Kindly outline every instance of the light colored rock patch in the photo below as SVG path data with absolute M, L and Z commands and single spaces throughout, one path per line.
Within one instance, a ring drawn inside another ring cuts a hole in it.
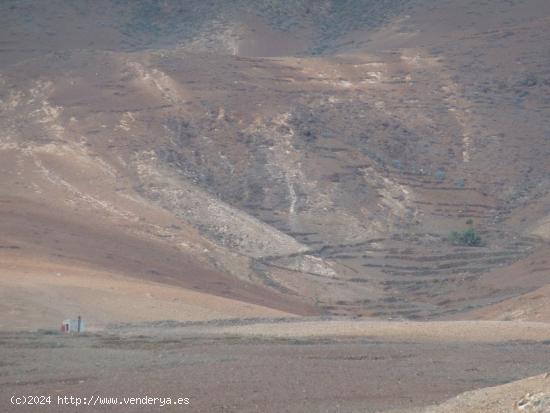
M 329 263 L 322 259 L 311 255 L 298 255 L 300 256 L 286 257 L 273 261 L 275 266 L 303 273 L 308 273 L 328 277 L 336 277 L 337 273 L 331 266 Z
M 200 229 L 213 241 L 225 247 L 234 248 L 241 254 L 255 258 L 274 255 L 283 255 L 307 251 L 307 247 L 292 238 L 255 218 L 219 200 L 170 170 L 162 169 L 158 164 L 155 154 L 151 152 L 143 152 L 138 157 L 135 164 L 140 178 L 147 188 L 146 193 L 155 199 L 163 206 Z
M 203 33 L 188 41 L 181 47 L 183 50 L 195 52 L 210 52 L 214 51 L 227 54 L 238 55 L 239 51 L 239 45 L 241 37 L 246 34 L 244 28 L 236 23 L 230 23 L 222 19 L 218 19 L 210 22 L 207 29 Z
M 263 119 L 259 119 L 247 129 L 251 133 L 258 133 L 272 138 L 275 144 L 268 150 L 266 154 L 268 161 L 267 167 L 271 174 L 276 177 L 281 176 L 286 183 L 288 190 L 288 213 L 292 224 L 298 213 L 297 209 L 298 203 L 297 188 L 301 186 L 308 188 L 308 193 L 319 192 L 315 190 L 315 184 L 307 179 L 303 173 L 301 161 L 301 154 L 295 150 L 292 144 L 296 133 L 289 123 L 291 114 L 287 112 L 279 115 L 274 118 L 271 123 L 267 123 Z
M 520 412 L 531 413 L 544 413 L 550 411 L 550 393 L 539 392 L 535 394 L 528 393 L 519 400 L 516 404 L 516 410 Z
M 180 104 L 184 102 L 184 95 L 179 84 L 163 72 L 155 68 L 150 69 L 145 67 L 144 65 L 138 62 L 128 62 L 127 65 L 137 76 L 144 85 L 159 92 L 164 99 L 174 104 Z
M 378 225 L 373 224 L 379 229 L 387 225 L 391 222 L 395 222 L 395 218 L 413 218 L 417 215 L 417 210 L 413 202 L 413 193 L 404 185 L 400 184 L 389 178 L 379 175 L 376 171 L 370 168 L 363 169 L 364 178 L 368 185 L 379 187 L 378 192 L 380 199 L 377 205 L 386 217 L 393 217 L 390 219 L 385 219 Z
M 550 240 L 550 216 L 548 216 L 543 218 L 536 222 L 537 223 L 533 226 L 534 228 L 531 233 L 535 235 L 539 236 L 547 240 Z
M 135 122 L 135 118 L 133 114 L 131 112 L 127 112 L 122 115 L 118 125 L 115 129 L 117 129 L 122 130 L 127 132 L 131 130 L 131 124 Z
M 546 413 L 550 411 L 550 380 L 547 373 L 542 375 L 528 378 L 499 386 L 480 389 L 463 393 L 439 405 L 412 410 L 399 410 L 399 413 Z

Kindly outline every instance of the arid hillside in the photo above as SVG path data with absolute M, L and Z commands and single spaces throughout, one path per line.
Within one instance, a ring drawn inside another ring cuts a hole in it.
M 185 294 L 209 294 L 218 315 L 223 303 L 255 304 L 263 317 L 272 314 L 376 316 L 411 319 L 478 317 L 503 319 L 539 288 L 546 298 L 550 267 L 550 5 L 547 1 L 388 0 L 202 1 L 151 0 L 49 1 L 4 1 L 0 6 L 0 249 L 2 293 L 23 300 L 16 310 L 4 300 L 5 314 L 31 320 L 36 310 L 46 308 L 52 323 L 63 312 L 47 293 L 38 298 L 19 277 L 19 266 L 37 268 L 62 266 L 73 276 L 100 274 L 94 287 L 100 292 L 106 277 L 175 286 Z M 449 233 L 471 227 L 483 240 L 479 246 L 468 246 L 450 242 Z M 187 309 L 175 305 L 158 314 L 157 319 L 184 319 Z M 101 322 L 122 321 L 129 314 L 113 309 Z M 522 318 L 548 322 L 547 309 Z M 74 290 L 61 294 L 69 309 Z M 134 312 L 132 320 L 151 320 Z M 249 313 L 235 307 L 235 316 Z
M 69 411 L 295 413 L 549 413 L 550 405 L 550 1 L 544 0 L 1 0 L 0 17 L 0 411 L 37 412 Z M 128 405 L 124 399 L 183 398 L 190 405 Z M 51 404 L 38 406 L 13 402 L 34 394 L 52 398 Z M 81 405 L 58 402 L 65 397 L 77 397 Z M 68 333 L 60 324 L 82 326 Z

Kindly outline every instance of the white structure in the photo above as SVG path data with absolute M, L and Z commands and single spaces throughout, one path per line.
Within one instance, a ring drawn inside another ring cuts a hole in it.
M 79 315 L 77 319 L 67 319 L 62 322 L 61 331 L 63 333 L 77 333 L 84 332 L 85 330 L 85 326 L 84 322 Z

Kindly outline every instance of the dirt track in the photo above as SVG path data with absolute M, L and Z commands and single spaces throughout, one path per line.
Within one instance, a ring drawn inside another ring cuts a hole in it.
M 312 321 L 290 320 L 286 323 L 276 323 L 272 322 L 247 325 L 238 325 L 226 327 L 215 327 L 211 329 L 211 333 L 217 335 L 229 335 L 249 337 L 286 338 L 305 339 L 319 337 L 339 338 L 354 337 L 365 337 L 370 339 L 397 340 L 405 340 L 417 342 L 499 342 L 529 340 L 550 341 L 550 323 L 522 322 L 473 321 L 439 322 L 435 321 L 425 322 L 403 322 L 344 320 Z

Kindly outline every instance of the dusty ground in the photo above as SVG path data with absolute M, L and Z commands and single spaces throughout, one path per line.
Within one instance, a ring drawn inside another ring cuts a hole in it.
M 142 394 L 191 397 L 191 406 L 184 409 L 199 412 L 379 412 L 396 408 L 413 408 L 441 402 L 463 391 L 505 383 L 550 370 L 550 332 L 547 326 L 538 326 L 539 337 L 523 338 L 522 323 L 510 323 L 510 329 L 518 333 L 492 338 L 494 331 L 487 327 L 485 337 L 469 336 L 465 326 L 448 325 L 446 329 L 434 328 L 429 339 L 418 339 L 416 330 L 409 330 L 397 337 L 391 324 L 382 325 L 372 337 L 366 329 L 362 335 L 347 334 L 345 338 L 325 334 L 328 328 L 318 321 L 305 333 L 275 338 L 257 338 L 239 334 L 247 325 L 228 331 L 222 322 L 191 326 L 187 329 L 171 325 L 149 325 L 146 334 L 142 326 L 129 326 L 81 336 L 60 336 L 46 332 L 26 333 L 4 333 L 0 334 L 2 369 L 0 397 L 3 407 L 11 394 L 93 395 L 117 396 Z M 500 401 L 508 409 L 492 411 L 511 412 L 516 395 L 522 396 L 521 391 L 537 390 L 540 386 L 524 386 Z M 292 320 L 273 323 L 273 332 L 281 329 L 291 332 Z M 464 332 L 464 340 L 444 334 L 447 329 Z M 101 411 L 128 411 L 127 407 L 112 408 L 94 409 Z M 41 411 L 73 411 L 55 406 Z M 160 409 L 156 411 L 183 411 L 179 407 Z M 14 411 L 40 411 L 22 408 Z
M 166 334 L 194 334 L 212 336 L 233 336 L 255 338 L 297 338 L 313 338 L 320 337 L 331 338 L 364 337 L 376 340 L 404 340 L 418 342 L 492 342 L 529 341 L 546 341 L 550 339 L 550 324 L 533 322 L 471 321 L 436 321 L 422 322 L 336 319 L 321 320 L 310 319 L 290 318 L 284 321 L 277 320 L 251 320 L 245 323 L 234 320 L 218 323 L 180 323 L 167 324 L 170 328 Z M 131 325 L 125 329 L 130 336 L 155 332 L 155 326 L 150 332 L 146 324 L 141 328 L 137 325 Z
M 11 264 L 2 269 L 0 280 L 0 330 L 22 330 L 35 329 L 58 325 L 69 314 L 79 314 L 86 320 L 90 320 L 88 328 L 94 330 L 100 329 L 113 322 L 124 321 L 130 322 L 172 319 L 181 321 L 229 318 L 272 317 L 292 316 L 292 314 L 234 300 L 173 286 L 103 272 L 95 270 L 56 265 L 47 266 L 42 263 L 37 266 Z
M 548 321 L 550 318 L 550 286 L 545 286 L 523 295 L 506 300 L 497 304 L 480 309 L 471 313 L 472 318 L 489 319 L 512 320 Z

